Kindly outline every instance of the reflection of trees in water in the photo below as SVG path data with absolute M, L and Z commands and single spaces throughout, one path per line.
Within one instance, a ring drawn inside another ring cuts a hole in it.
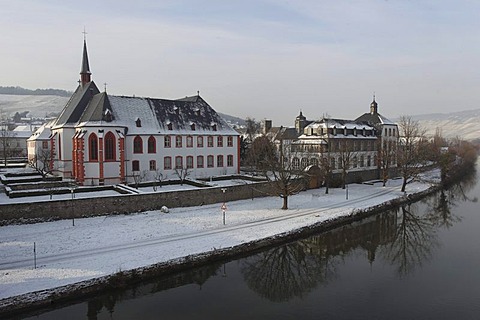
M 395 215 L 391 213 L 385 213 L 368 218 L 325 233 L 302 240 L 295 243 L 271 249 L 245 259 L 242 269 L 246 283 L 251 289 L 261 296 L 275 302 L 288 300 L 294 297 L 301 297 L 319 284 L 323 284 L 336 277 L 336 270 L 338 265 L 343 263 L 345 258 L 350 252 L 359 248 L 366 250 L 370 261 L 373 262 L 377 248 L 381 244 L 387 243 L 392 237 L 395 231 Z
M 277 247 L 245 259 L 242 269 L 246 283 L 251 289 L 261 296 L 275 302 L 287 301 L 293 297 L 302 297 L 304 293 L 307 293 L 319 283 L 327 280 L 327 274 L 336 274 L 330 269 L 334 268 L 334 263 L 324 256 L 311 253 L 309 248 L 311 245 L 308 240 L 303 240 L 295 243 Z
M 466 194 L 477 184 L 475 172 L 473 172 L 467 176 L 460 182 L 451 186 L 447 189 L 441 190 L 433 196 L 427 199 L 427 203 L 429 207 L 427 216 L 435 226 L 442 227 L 447 229 L 456 223 L 461 221 L 461 217 L 452 213 L 451 208 L 462 202 L 476 202 L 478 201 L 477 197 L 471 198 Z
M 423 262 L 429 260 L 432 255 L 432 249 L 438 246 L 436 235 L 436 229 L 428 217 L 418 215 L 418 206 L 415 204 L 409 204 L 398 209 L 397 214 L 397 226 L 395 235 L 391 242 L 384 247 L 383 253 L 386 260 L 396 267 L 399 275 L 403 276 L 413 271 L 417 266 L 421 266 Z
M 216 275 L 220 269 L 221 265 L 220 263 L 213 263 L 208 265 L 179 273 L 163 277 L 159 277 L 156 281 L 151 279 L 148 283 L 132 286 L 127 289 L 121 289 L 111 290 L 104 294 L 88 300 L 87 320 L 96 320 L 99 313 L 105 308 L 112 318 L 115 306 L 117 302 L 121 301 L 134 299 L 138 297 L 190 284 L 197 284 L 200 289 L 205 282 L 211 277 Z

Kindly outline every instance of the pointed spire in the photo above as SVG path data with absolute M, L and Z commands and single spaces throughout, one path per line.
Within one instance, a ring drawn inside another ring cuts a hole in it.
M 373 114 L 377 114 L 378 112 L 378 105 L 375 99 L 375 91 L 373 95 L 373 100 L 370 106 L 370 113 Z
M 88 58 L 86 40 L 86 34 L 85 30 L 83 31 L 84 35 L 84 40 L 83 53 L 82 64 L 80 73 L 81 77 L 80 78 L 82 86 L 91 81 L 91 75 Z

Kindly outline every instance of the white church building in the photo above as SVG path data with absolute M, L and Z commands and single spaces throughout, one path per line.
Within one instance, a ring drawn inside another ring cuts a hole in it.
M 42 127 L 43 132 L 34 134 L 29 140 L 29 159 L 35 159 L 37 151 L 48 149 L 50 153 L 50 169 L 56 174 L 66 178 L 73 178 L 80 185 L 98 185 L 134 182 L 134 177 L 140 176 L 145 180 L 154 180 L 160 173 L 164 179 L 175 179 L 180 172 L 187 173 L 189 178 L 207 178 L 213 176 L 235 174 L 239 173 L 239 151 L 240 145 L 239 134 L 226 123 L 207 102 L 198 95 L 174 100 L 138 97 L 109 95 L 106 91 L 101 92 L 92 80 L 88 59 L 86 42 L 84 39 L 83 54 L 79 85 L 57 118 L 47 126 Z

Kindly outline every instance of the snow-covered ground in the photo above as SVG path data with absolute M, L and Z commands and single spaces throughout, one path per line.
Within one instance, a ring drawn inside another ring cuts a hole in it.
M 129 215 L 95 217 L 75 220 L 75 226 L 68 220 L 25 225 L 0 226 L 0 299 L 35 291 L 57 287 L 111 274 L 123 270 L 127 270 L 222 248 L 226 248 L 293 230 L 348 214 L 357 209 L 367 208 L 404 195 L 400 190 L 401 180 L 392 180 L 385 188 L 378 183 L 371 185 L 348 185 L 348 201 L 345 190 L 332 188 L 327 196 L 324 189 L 309 190 L 289 198 L 289 211 L 280 210 L 282 200 L 276 197 L 258 198 L 227 203 L 226 222 L 224 226 L 221 204 L 196 207 L 171 209 L 169 213 L 154 211 Z M 427 189 L 431 184 L 416 182 L 408 185 L 407 190 L 409 194 Z M 36 251 L 36 269 L 34 269 L 34 243 Z

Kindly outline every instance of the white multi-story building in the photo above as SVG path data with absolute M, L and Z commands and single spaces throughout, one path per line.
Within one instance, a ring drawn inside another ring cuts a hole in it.
M 73 178 L 80 184 L 113 184 L 123 182 L 133 182 L 135 177 L 141 176 L 144 180 L 154 180 L 160 173 L 164 179 L 173 178 L 179 175 L 179 171 L 193 178 L 239 173 L 239 135 L 215 111 L 210 105 L 198 95 L 174 100 L 137 97 L 115 96 L 100 91 L 91 79 L 86 43 L 84 40 L 83 57 L 79 85 L 60 114 L 51 125 L 44 127 L 42 131 L 49 131 L 49 148 L 51 155 L 51 169 L 60 176 Z M 43 133 L 38 135 L 38 144 L 34 134 L 29 141 L 30 145 L 29 152 L 37 152 L 40 142 L 44 148 Z M 37 155 L 29 153 L 29 158 L 32 159 Z

